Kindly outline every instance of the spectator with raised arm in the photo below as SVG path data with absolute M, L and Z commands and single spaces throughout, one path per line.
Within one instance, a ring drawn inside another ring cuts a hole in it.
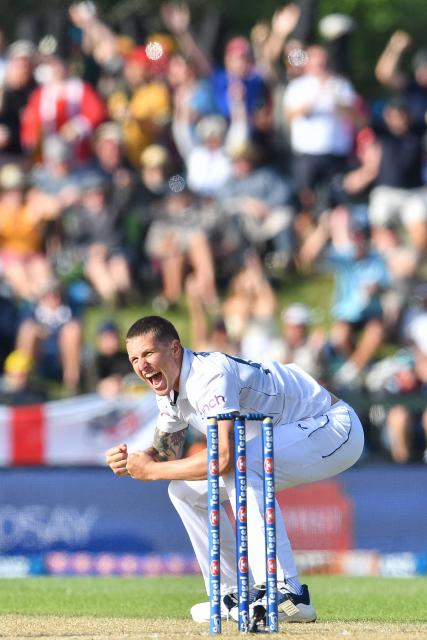
M 329 71 L 327 53 L 324 47 L 316 45 L 308 48 L 306 52 L 307 58 L 303 75 L 291 81 L 286 90 L 284 98 L 284 117 L 289 126 L 291 150 L 293 154 L 294 173 L 302 210 L 312 215 L 317 202 L 320 189 L 328 184 L 335 174 L 342 172 L 353 146 L 355 108 L 356 94 L 350 81 Z
M 162 15 L 166 25 L 177 37 L 184 54 L 193 62 L 203 75 L 209 77 L 213 92 L 213 97 L 216 111 L 227 119 L 231 119 L 234 87 L 238 85 L 243 97 L 250 125 L 253 125 L 254 112 L 269 101 L 269 93 L 265 82 L 255 67 L 250 41 L 242 36 L 233 37 L 226 43 L 224 54 L 224 66 L 216 69 L 191 34 L 189 27 L 190 21 L 190 13 L 186 4 L 166 3 L 163 7 Z
M 421 134 L 412 128 L 409 104 L 405 98 L 396 96 L 387 103 L 384 112 L 384 129 L 378 133 L 378 147 L 375 185 L 370 194 L 369 207 L 369 218 L 374 229 L 392 223 L 398 223 L 406 229 L 410 243 L 423 255 L 427 247 L 427 200 L 422 178 L 423 146 Z
M 320 223 L 314 232 L 307 238 L 300 251 L 300 257 L 303 263 L 312 264 L 322 253 L 335 278 L 335 292 L 332 313 L 334 324 L 331 334 L 335 342 L 334 349 L 346 355 L 346 360 L 333 376 L 333 383 L 338 386 L 355 385 L 361 381 L 361 376 L 382 343 L 385 335 L 381 295 L 391 284 L 389 273 L 384 259 L 370 248 L 370 232 L 365 220 L 350 216 L 349 210 L 341 206 L 336 208 L 330 213 L 323 214 Z M 360 336 L 356 333 L 361 329 Z
M 411 119 L 420 129 L 425 129 L 426 125 L 427 101 L 427 49 L 419 49 L 412 58 L 412 75 L 405 72 L 401 64 L 405 53 L 410 49 L 413 43 L 411 36 L 403 30 L 397 30 L 391 36 L 377 63 L 375 70 L 376 78 L 381 84 L 394 93 L 401 93 L 407 101 Z

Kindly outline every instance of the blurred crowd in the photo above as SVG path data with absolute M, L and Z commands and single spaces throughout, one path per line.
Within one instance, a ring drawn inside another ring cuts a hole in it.
M 193 349 L 217 349 L 253 360 L 271 358 L 297 363 L 337 393 L 388 398 L 379 411 L 368 412 L 376 440 L 397 463 L 422 458 L 427 439 L 427 49 L 416 50 L 409 34 L 397 30 L 386 44 L 375 68 L 378 96 L 362 95 L 352 80 L 351 41 L 360 25 L 347 15 L 333 14 L 317 20 L 315 0 L 284 4 L 245 35 L 222 27 L 220 14 L 209 14 L 195 23 L 186 3 L 160 3 L 158 13 L 113 28 L 90 1 L 72 3 L 52 31 L 25 19 L 14 42 L 0 36 L 0 366 L 3 372 L 0 401 L 6 404 L 34 403 L 48 398 L 47 379 L 61 383 L 69 394 L 95 389 L 108 397 L 120 392 L 129 369 L 118 326 L 108 320 L 98 327 L 96 345 L 86 345 L 81 324 L 88 306 L 102 306 L 113 318 L 115 308 L 142 303 L 161 313 L 187 305 Z M 308 277 L 329 270 L 334 280 L 334 299 L 327 318 L 298 301 L 280 310 L 277 293 L 298 274 Z M 403 63 L 408 54 L 413 59 L 410 73 Z

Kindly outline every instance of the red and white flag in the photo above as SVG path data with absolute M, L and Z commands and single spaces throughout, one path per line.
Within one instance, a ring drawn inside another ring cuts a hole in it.
M 156 424 L 158 412 L 154 394 L 144 393 L 136 396 L 123 396 L 108 401 L 95 394 L 79 396 L 69 399 L 55 401 L 37 405 L 18 407 L 0 407 L 0 466 L 29 465 L 105 465 L 105 451 L 116 444 L 127 442 L 129 449 L 146 448 L 151 445 L 154 428 Z

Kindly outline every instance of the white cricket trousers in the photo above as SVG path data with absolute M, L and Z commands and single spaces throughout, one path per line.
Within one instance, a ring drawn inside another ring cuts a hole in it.
M 355 411 L 341 399 L 321 416 L 274 427 L 275 486 L 277 492 L 285 488 L 329 478 L 351 467 L 359 458 L 363 450 L 364 438 L 363 428 Z M 254 584 L 265 583 L 265 554 L 263 500 L 263 470 L 261 424 L 260 434 L 247 443 L 248 552 L 250 567 Z M 207 507 L 207 481 L 172 481 L 169 486 L 169 495 L 187 530 L 204 578 L 207 592 L 209 594 L 208 524 Z M 221 551 L 221 589 L 223 594 L 237 590 L 235 537 L 232 526 L 222 505 L 229 500 L 235 511 L 234 471 L 220 478 L 222 508 L 220 529 Z M 279 581 L 298 575 L 284 521 L 276 501 L 277 563 Z

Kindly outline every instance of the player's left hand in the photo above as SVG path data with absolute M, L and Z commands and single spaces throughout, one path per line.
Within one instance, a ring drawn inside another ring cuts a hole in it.
M 139 480 L 153 480 L 152 473 L 153 467 L 156 463 L 151 454 L 146 451 L 137 451 L 128 454 L 126 469 L 131 478 Z

